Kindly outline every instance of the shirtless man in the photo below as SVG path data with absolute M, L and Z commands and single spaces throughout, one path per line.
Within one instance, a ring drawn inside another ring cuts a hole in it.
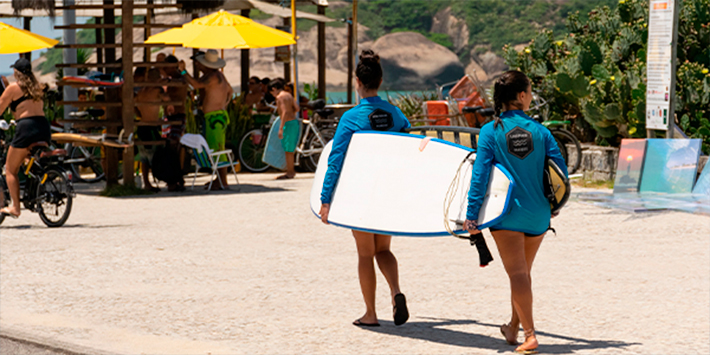
M 269 91 L 275 98 L 277 109 L 281 119 L 278 136 L 281 140 L 282 146 L 285 152 L 286 163 L 287 167 L 286 174 L 279 176 L 275 179 L 291 179 L 295 177 L 294 160 L 294 152 L 297 145 L 300 133 L 300 124 L 296 118 L 295 114 L 299 109 L 298 105 L 294 102 L 293 96 L 284 90 L 285 82 L 281 79 L 275 79 L 269 85 Z
M 179 142 L 185 130 L 185 122 L 186 118 L 184 105 L 168 105 L 166 109 L 167 120 L 182 122 L 178 124 L 171 125 L 167 143 L 169 148 L 173 150 L 179 157 L 179 161 L 183 162 L 184 151 L 181 147 Z M 167 86 L 166 91 L 170 101 L 184 102 L 187 96 L 187 86 Z M 164 72 L 167 77 L 165 82 L 178 83 L 186 83 L 177 66 L 174 67 L 166 67 Z M 181 176 L 176 182 L 168 182 L 168 191 L 184 191 L 184 180 Z M 178 63 L 178 59 L 172 55 L 168 55 L 164 61 L 168 63 Z M 175 167 L 181 170 L 183 167 Z
M 249 107 L 255 106 L 262 100 L 264 95 L 261 82 L 259 78 L 254 76 L 249 79 L 248 85 L 248 91 L 244 100 L 245 105 Z
M 156 124 L 151 126 L 138 126 L 136 130 L 136 135 L 140 141 L 158 141 L 162 139 L 160 134 L 161 106 L 153 104 L 150 105 L 144 104 L 148 102 L 153 103 L 169 100 L 162 87 L 141 87 L 136 94 L 135 98 L 136 114 L 138 119 L 142 122 L 150 122 Z M 152 185 L 149 176 L 152 160 L 156 146 L 140 145 L 139 150 L 141 158 L 141 173 L 143 181 L 143 188 L 148 191 L 159 192 L 159 188 Z M 161 79 L 159 69 L 152 68 L 147 71 L 147 76 L 144 80 L 141 75 L 136 75 L 136 82 L 159 82 Z
M 205 54 L 201 54 L 195 57 L 197 63 L 197 67 L 203 74 L 199 79 L 195 79 L 185 71 L 185 64 L 183 60 L 179 64 L 179 69 L 188 83 L 196 89 L 205 89 L 205 94 L 202 100 L 202 109 L 205 114 L 205 118 L 206 132 L 205 137 L 210 149 L 216 151 L 225 150 L 226 130 L 230 120 L 226 108 L 232 97 L 233 91 L 230 84 L 222 73 L 218 70 L 226 65 L 225 61 L 219 57 L 217 50 L 210 49 Z M 220 184 L 212 184 L 212 190 L 227 189 L 227 167 L 218 169 Z M 219 162 L 227 161 L 226 156 L 222 155 Z

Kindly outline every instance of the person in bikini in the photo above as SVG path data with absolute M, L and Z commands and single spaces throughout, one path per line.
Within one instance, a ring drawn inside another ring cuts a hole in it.
M 226 77 L 218 70 L 226 65 L 225 61 L 219 57 L 217 50 L 211 49 L 203 54 L 199 54 L 194 58 L 197 63 L 197 67 L 203 74 L 199 79 L 195 79 L 185 71 L 185 62 L 180 60 L 179 69 L 187 82 L 195 89 L 204 89 L 205 93 L 202 103 L 202 110 L 205 114 L 205 138 L 210 148 L 214 151 L 225 150 L 226 136 L 226 130 L 230 120 L 229 115 L 226 109 L 229 102 L 232 98 L 233 90 Z M 212 183 L 212 190 L 228 189 L 227 174 L 227 167 L 218 169 L 220 184 Z M 226 156 L 222 155 L 219 162 L 227 161 Z
M 12 66 L 16 82 L 8 85 L 0 97 L 0 113 L 5 111 L 9 107 L 16 122 L 16 130 L 7 154 L 5 168 L 7 185 L 11 196 L 11 206 L 1 209 L 0 213 L 16 218 L 20 216 L 20 187 L 18 173 L 23 162 L 28 156 L 30 152 L 30 146 L 35 143 L 44 142 L 48 143 L 51 139 L 51 132 L 49 122 L 44 116 L 43 103 L 43 90 L 33 73 L 30 62 L 26 59 L 20 58 Z
M 285 152 L 285 156 L 287 168 L 286 173 L 277 177 L 276 179 L 291 179 L 295 177 L 294 154 L 298 141 L 300 133 L 300 123 L 296 118 L 296 112 L 300 109 L 295 102 L 293 96 L 284 90 L 285 84 L 282 79 L 275 79 L 269 85 L 269 91 L 275 98 L 278 113 L 281 119 L 278 134 L 279 139 L 281 139 L 282 146 Z
M 521 323 L 524 331 L 525 341 L 514 350 L 519 353 L 534 353 L 538 346 L 533 319 L 531 276 L 532 265 L 543 238 L 550 225 L 551 211 L 549 202 L 543 192 L 543 172 L 546 156 L 551 159 L 567 174 L 567 166 L 553 137 L 548 129 L 524 113 L 530 106 L 532 98 L 530 81 L 524 73 L 517 71 L 508 71 L 499 77 L 494 84 L 494 104 L 497 118 L 481 128 L 468 198 L 467 218 L 463 227 L 471 234 L 478 233 L 476 221 L 486 193 L 488 181 L 493 164 L 498 162 L 510 172 L 516 184 L 512 197 L 517 203 L 511 205 L 510 210 L 502 220 L 490 228 L 510 282 L 512 303 L 512 316 L 510 322 L 501 326 L 500 331 L 509 345 L 518 345 L 517 336 Z

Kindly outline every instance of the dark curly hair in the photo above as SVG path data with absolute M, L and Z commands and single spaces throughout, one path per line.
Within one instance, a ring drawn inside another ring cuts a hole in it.
M 494 128 L 497 128 L 501 121 L 500 116 L 504 104 L 508 104 L 517 101 L 517 95 L 521 92 L 526 92 L 531 85 L 529 78 L 522 72 L 515 70 L 511 70 L 504 73 L 495 81 L 494 88 L 494 99 L 495 119 Z
M 373 50 L 363 50 L 360 55 L 358 64 L 356 70 L 356 76 L 362 83 L 367 90 L 377 90 L 381 84 L 383 73 L 379 56 Z

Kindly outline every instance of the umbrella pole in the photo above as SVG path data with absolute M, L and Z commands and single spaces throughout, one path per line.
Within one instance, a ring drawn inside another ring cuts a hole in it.
M 358 49 L 358 37 L 357 26 L 358 20 L 357 18 L 358 0 L 353 0 L 353 39 L 354 37 L 353 45 L 354 53 L 350 54 L 354 56 L 355 66 L 356 68 L 359 62 Z M 360 96 L 357 90 L 355 94 L 356 98 L 356 104 L 360 104 Z

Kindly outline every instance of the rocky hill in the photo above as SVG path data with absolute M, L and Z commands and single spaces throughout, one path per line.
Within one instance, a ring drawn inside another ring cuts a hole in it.
M 385 88 L 392 90 L 433 90 L 437 85 L 456 80 L 465 74 L 472 74 L 487 85 L 507 68 L 499 51 L 504 43 L 523 46 L 532 38 L 531 34 L 543 27 L 551 28 L 564 27 L 563 15 L 575 10 L 582 12 L 591 5 L 585 0 L 543 0 L 532 2 L 501 2 L 490 0 L 443 0 L 433 1 L 411 0 L 383 1 L 379 0 L 361 0 L 358 33 L 358 48 L 372 48 L 380 54 L 385 71 Z M 347 75 L 347 28 L 330 25 L 326 27 L 326 76 L 329 90 L 345 90 Z M 317 81 L 317 27 L 311 24 L 298 31 L 299 83 L 312 83 Z M 250 50 L 250 75 L 273 78 L 283 76 L 283 64 L 274 62 L 274 48 Z M 240 50 L 224 50 L 225 58 L 228 64 L 224 71 L 231 84 L 237 88 L 241 83 Z M 331 1 L 327 15 L 333 18 L 349 17 L 350 4 L 343 1 Z M 190 20 L 187 16 L 171 15 L 156 18 L 159 23 L 184 23 Z M 258 22 L 274 27 L 282 25 L 283 19 L 275 17 L 268 18 L 262 14 Z M 174 54 L 179 58 L 190 62 L 191 49 L 177 48 Z M 143 41 L 143 30 L 134 29 L 134 41 Z M 135 50 L 133 60 L 142 61 L 142 50 Z M 173 48 L 164 48 L 159 52 L 172 53 Z M 595 6 L 612 0 L 593 1 Z M 52 80 L 54 75 L 44 75 L 44 80 Z

